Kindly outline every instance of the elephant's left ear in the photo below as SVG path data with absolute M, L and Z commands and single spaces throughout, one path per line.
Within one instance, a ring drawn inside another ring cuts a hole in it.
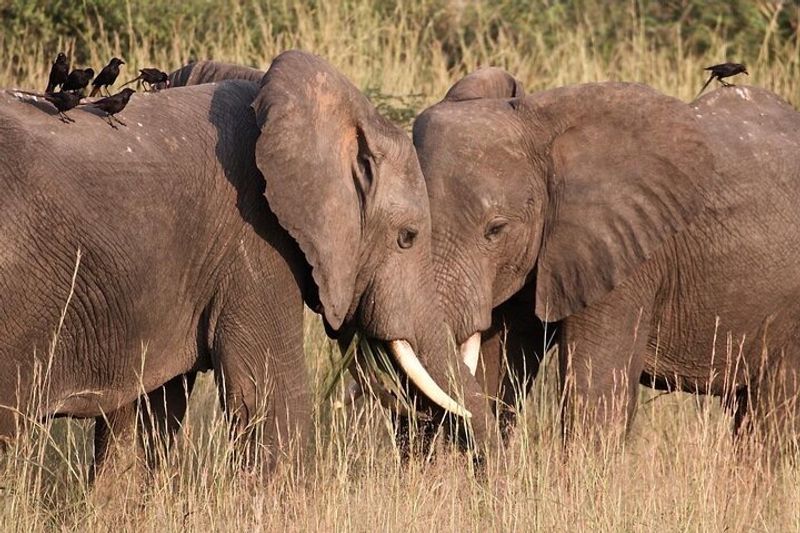
M 550 123 L 532 135 L 545 145 L 536 151 L 548 154 L 548 200 L 536 275 L 536 310 L 539 317 L 549 321 L 559 320 L 597 301 L 632 275 L 671 237 L 689 226 L 705 206 L 705 192 L 701 186 L 715 171 L 714 155 L 706 143 L 706 135 L 689 106 L 642 85 L 606 83 L 561 88 L 524 99 L 519 110 L 526 108 L 532 116 Z
M 485 67 L 472 72 L 454 84 L 445 95 L 444 101 L 454 102 L 484 98 L 515 98 L 524 96 L 524 90 L 521 82 L 506 71 L 497 67 Z
M 279 54 L 262 80 L 260 92 L 252 104 L 261 133 L 256 144 L 256 162 L 265 179 L 268 204 L 282 225 L 297 242 L 311 267 L 326 320 L 334 329 L 338 329 L 346 317 L 353 301 L 361 245 L 363 208 L 372 187 L 374 162 L 371 147 L 380 129 L 376 112 L 366 98 L 341 74 L 321 58 L 305 52 L 293 50 Z

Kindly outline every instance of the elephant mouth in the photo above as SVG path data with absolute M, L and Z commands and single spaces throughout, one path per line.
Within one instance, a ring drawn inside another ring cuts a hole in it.
M 402 371 L 411 383 L 430 401 L 446 411 L 464 418 L 471 418 L 472 414 L 460 403 L 443 390 L 430 374 L 417 356 L 411 344 L 405 340 L 378 341 L 374 339 L 369 340 L 363 339 L 359 343 L 361 350 L 367 354 L 369 359 L 378 360 L 388 354 L 393 361 Z M 365 392 L 361 383 L 354 383 L 348 392 L 352 402 Z M 392 396 L 396 396 L 399 391 L 396 387 L 386 387 L 379 385 L 377 389 L 388 393 Z M 377 365 L 383 368 L 378 372 L 382 374 L 394 373 L 386 368 L 387 363 Z M 382 383 L 373 372 L 371 381 Z

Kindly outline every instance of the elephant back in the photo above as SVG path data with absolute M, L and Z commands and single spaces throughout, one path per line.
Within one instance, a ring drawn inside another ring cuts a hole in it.
M 728 196 L 747 197 L 749 205 L 758 200 L 777 201 L 788 195 L 800 200 L 800 113 L 779 96 L 768 90 L 747 86 L 721 87 L 689 104 L 706 133 L 709 143 L 714 148 L 722 182 L 717 190 L 726 191 Z M 765 182 L 769 183 L 769 192 L 759 188 L 760 194 L 753 194 L 755 188 L 764 186 Z M 779 195 L 774 199 L 770 199 L 770 190 Z
M 180 87 L 232 80 L 244 80 L 260 83 L 265 71 L 241 65 L 205 60 L 190 63 L 176 70 L 169 74 L 170 87 Z

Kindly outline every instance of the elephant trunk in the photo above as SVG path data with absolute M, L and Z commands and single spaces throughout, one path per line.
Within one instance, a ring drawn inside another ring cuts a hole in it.
M 477 381 L 472 374 L 471 369 L 463 363 L 461 357 L 445 327 L 433 328 L 428 323 L 426 333 L 417 339 L 416 345 L 418 358 L 414 356 L 414 361 L 420 365 L 416 368 L 411 365 L 406 366 L 396 353 L 394 355 L 409 379 L 431 402 L 446 411 L 462 418 L 465 425 L 467 446 L 478 452 L 488 444 L 490 420 L 488 403 Z M 417 369 L 425 369 L 425 377 L 418 381 Z M 409 343 L 404 344 L 410 349 Z M 416 331 L 422 331 L 420 326 Z

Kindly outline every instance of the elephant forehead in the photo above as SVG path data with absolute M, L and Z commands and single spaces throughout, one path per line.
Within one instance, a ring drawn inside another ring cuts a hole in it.
M 508 188 L 508 182 L 529 176 L 530 166 L 517 129 L 503 114 L 490 112 L 483 116 L 478 112 L 471 112 L 459 108 L 466 103 L 449 105 L 451 109 L 437 110 L 429 115 L 419 128 L 415 127 L 415 140 L 423 173 L 432 197 L 442 194 L 448 194 L 454 188 L 463 188 L 480 198 L 494 198 Z
M 437 147 L 442 143 L 468 146 L 492 139 L 509 141 L 515 138 L 516 129 L 512 127 L 513 123 L 510 107 L 505 100 L 475 100 L 462 102 L 442 102 L 424 111 L 416 121 L 414 127 L 414 142 L 418 149 L 427 150 L 431 147 Z

